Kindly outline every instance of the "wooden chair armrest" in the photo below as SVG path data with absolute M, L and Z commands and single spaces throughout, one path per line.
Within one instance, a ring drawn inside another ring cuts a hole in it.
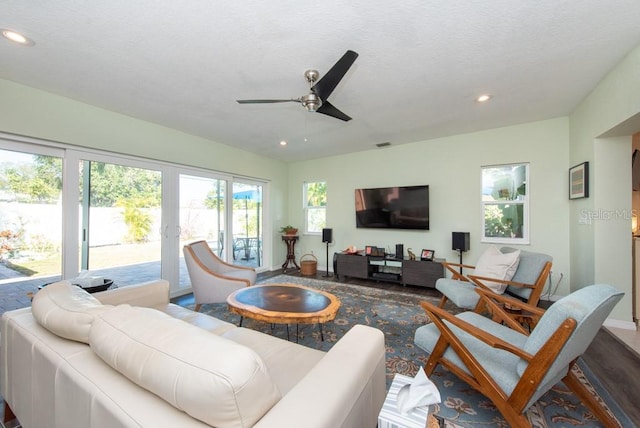
M 535 288 L 535 284 L 529 284 L 511 281 L 509 280 L 504 280 L 496 278 L 486 277 L 469 274 L 468 277 L 477 285 L 483 281 L 495 282 L 498 283 L 513 286 L 525 288 Z M 486 285 L 484 288 L 487 289 Z
M 497 337 L 469 323 L 426 301 L 419 302 L 432 321 L 436 319 L 442 321 L 446 321 L 494 348 L 504 350 L 513 354 L 527 361 L 531 361 L 532 355 Z M 441 324 L 436 321 L 436 325 Z
M 444 267 L 452 274 L 452 279 L 457 280 L 465 281 L 469 281 L 469 279 L 454 268 L 460 268 L 460 267 L 469 269 L 473 269 L 476 267 L 469 265 L 444 261 L 445 262 L 441 262 Z
M 515 308 L 523 310 L 529 312 L 534 315 L 540 317 L 545 313 L 545 310 L 532 305 L 512 297 L 504 295 L 497 294 L 491 290 L 487 290 L 484 288 L 479 287 L 474 290 L 486 301 L 484 302 L 493 300 L 503 304 L 506 303 Z M 509 314 L 500 307 L 501 311 L 508 315 Z

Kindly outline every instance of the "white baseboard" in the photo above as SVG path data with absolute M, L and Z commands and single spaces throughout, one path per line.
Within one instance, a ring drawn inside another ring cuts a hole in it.
M 603 324 L 606 327 L 611 327 L 636 331 L 636 324 L 632 321 L 626 321 L 609 318 L 607 318 Z M 565 296 L 555 295 L 550 296 L 545 296 L 541 297 L 541 300 L 545 300 L 554 302 Z
M 636 325 L 634 322 L 630 321 L 616 320 L 616 319 L 607 318 L 603 324 L 606 327 L 610 327 L 628 330 L 636 331 L 637 329 Z

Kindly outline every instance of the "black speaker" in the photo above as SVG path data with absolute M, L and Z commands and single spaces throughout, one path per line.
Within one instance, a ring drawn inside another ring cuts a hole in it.
M 470 232 L 452 232 L 452 250 L 463 251 L 469 251 L 470 247 Z
M 396 251 L 395 256 L 396 258 L 401 259 L 404 257 L 404 253 L 403 244 L 396 244 Z
M 332 241 L 332 229 L 330 228 L 323 228 L 322 231 L 322 242 L 325 243 L 331 243 Z

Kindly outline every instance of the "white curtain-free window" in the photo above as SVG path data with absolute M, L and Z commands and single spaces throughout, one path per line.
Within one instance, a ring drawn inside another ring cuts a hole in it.
M 495 243 L 529 244 L 529 163 L 524 163 L 515 164 L 482 166 L 482 213 L 483 231 L 482 242 Z

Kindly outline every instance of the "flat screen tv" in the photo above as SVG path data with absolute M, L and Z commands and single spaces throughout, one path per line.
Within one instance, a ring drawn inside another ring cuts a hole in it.
M 429 230 L 429 185 L 424 185 L 414 186 L 356 189 L 355 193 L 356 223 L 357 228 L 417 229 L 422 230 Z

